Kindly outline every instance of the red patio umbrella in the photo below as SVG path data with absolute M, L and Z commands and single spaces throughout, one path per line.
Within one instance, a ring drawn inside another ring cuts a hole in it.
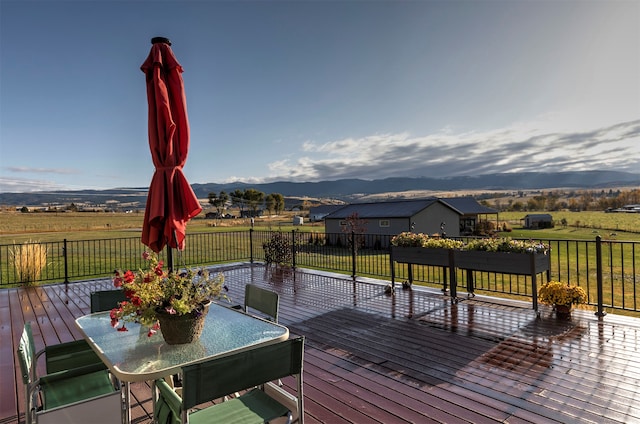
M 184 249 L 186 225 L 188 221 L 199 213 L 202 209 L 182 170 L 187 158 L 189 146 L 189 127 L 182 74 L 183 70 L 172 52 L 170 40 L 162 37 L 156 37 L 152 40 L 152 47 L 149 55 L 141 67 L 146 76 L 148 104 L 148 133 L 150 150 L 155 169 L 149 189 L 142 232 L 142 242 L 157 254 L 167 245 L 171 248 Z M 172 267 L 172 260 L 169 254 L 169 266 Z

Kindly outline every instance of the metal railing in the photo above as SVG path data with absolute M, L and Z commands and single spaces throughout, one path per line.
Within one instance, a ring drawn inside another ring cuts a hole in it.
M 47 242 L 0 245 L 0 288 L 22 284 L 28 280 L 47 283 L 76 281 L 111 276 L 115 269 L 137 269 L 143 266 L 141 253 L 145 248 L 138 237 L 124 238 Z M 640 241 L 604 241 L 597 237 L 593 240 L 539 240 L 550 245 L 551 279 L 579 285 L 587 291 L 589 304 L 597 306 L 600 312 L 605 308 L 640 312 Z M 373 234 L 307 233 L 294 230 L 287 234 L 293 266 L 336 272 L 355 278 L 362 277 L 390 279 L 391 267 L 389 254 L 390 236 Z M 172 254 L 175 267 L 195 267 L 237 262 L 265 262 L 264 244 L 269 241 L 275 232 L 249 230 L 224 232 L 188 234 L 185 250 Z M 475 291 L 532 297 L 530 276 L 473 271 Z M 442 285 L 446 271 L 439 267 L 418 265 L 412 265 L 413 281 L 436 287 Z M 393 263 L 396 280 L 407 279 L 408 269 L 406 264 Z M 42 252 L 45 252 L 44 264 L 37 275 L 29 275 L 29 263 L 42 263 Z M 464 289 L 465 279 L 461 273 L 457 279 L 459 288 Z M 160 255 L 162 260 L 167 260 L 166 249 Z

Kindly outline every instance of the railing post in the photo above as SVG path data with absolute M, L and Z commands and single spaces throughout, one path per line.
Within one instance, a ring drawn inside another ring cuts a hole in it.
M 292 252 L 292 267 L 295 271 L 296 267 L 296 239 L 295 234 L 296 230 L 292 230 L 291 234 L 292 236 L 292 242 L 291 246 Z
M 356 242 L 355 233 L 353 230 L 351 233 L 351 245 L 352 267 L 352 279 L 355 280 L 356 278 L 357 269 L 356 252 Z
M 599 234 L 596 238 L 596 268 L 597 272 L 596 276 L 597 280 L 597 312 L 594 314 L 599 317 L 604 317 L 606 314 L 603 307 L 603 279 L 602 256 L 602 239 Z
M 65 291 L 68 287 L 69 282 L 68 273 L 68 266 L 67 245 L 67 239 L 63 239 L 63 251 L 64 271 L 64 277 Z
M 250 263 L 254 264 L 253 263 L 254 261 L 253 248 L 253 233 L 254 229 L 252 228 L 249 229 L 250 253 Z

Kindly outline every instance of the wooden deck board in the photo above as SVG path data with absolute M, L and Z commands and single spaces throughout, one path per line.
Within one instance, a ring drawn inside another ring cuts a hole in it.
M 345 277 L 307 271 L 277 271 L 258 265 L 221 266 L 233 304 L 242 303 L 245 284 L 251 282 L 278 292 L 281 296 L 280 322 L 290 328 L 291 333 L 305 335 L 307 340 L 305 356 L 306 423 L 401 423 L 406 422 L 507 423 L 640 423 L 640 319 L 610 315 L 599 321 L 591 311 L 576 311 L 571 321 L 557 321 L 545 306 L 539 319 L 525 302 L 498 301 L 478 296 L 453 304 L 439 290 L 398 290 L 393 298 L 384 294 L 384 282 L 355 282 Z M 0 290 L 0 371 L 4 379 L 0 391 L 0 424 L 15 424 L 23 413 L 23 390 L 16 367 L 14 351 L 25 321 L 36 322 L 34 333 L 38 347 L 81 338 L 74 322 L 75 318 L 89 312 L 89 292 L 111 288 L 110 280 L 102 280 L 26 289 Z M 152 418 L 150 390 L 147 383 L 132 384 L 133 422 L 148 423 Z

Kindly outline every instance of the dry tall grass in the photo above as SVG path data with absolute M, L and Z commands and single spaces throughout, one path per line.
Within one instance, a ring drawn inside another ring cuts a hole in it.
M 45 246 L 36 242 L 29 241 L 10 250 L 10 259 L 15 271 L 17 281 L 27 285 L 34 285 L 40 278 L 44 269 L 47 264 L 47 250 Z

